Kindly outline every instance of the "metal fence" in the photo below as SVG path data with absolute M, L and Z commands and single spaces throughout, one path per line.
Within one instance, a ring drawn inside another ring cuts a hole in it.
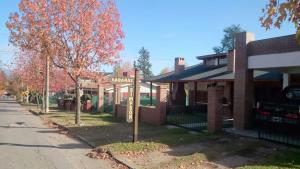
M 202 131 L 207 129 L 207 106 L 205 105 L 191 106 L 176 106 L 172 105 L 174 106 L 168 106 L 167 109 L 167 123 L 189 129 L 198 131 Z
M 207 130 L 207 104 L 199 104 L 201 105 L 191 106 L 184 106 L 172 105 L 168 105 L 167 110 L 167 123 L 192 130 L 199 131 Z M 223 117 L 223 121 L 222 124 L 223 128 L 229 128 L 233 127 L 233 119 L 231 119 Z
M 300 121 L 297 119 L 282 118 L 280 119 L 277 117 L 270 117 L 263 115 L 257 114 L 256 116 L 256 120 L 258 131 L 258 137 L 261 139 L 277 142 L 287 144 L 289 145 L 300 146 Z

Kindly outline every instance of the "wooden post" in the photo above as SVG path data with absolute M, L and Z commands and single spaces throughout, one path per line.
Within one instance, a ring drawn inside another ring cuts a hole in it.
M 133 122 L 134 117 L 132 116 L 134 116 L 133 111 L 134 107 L 133 102 L 134 102 L 133 93 L 133 86 L 131 85 L 129 86 L 128 87 L 128 91 L 127 106 L 126 117 L 126 121 L 129 123 Z
M 154 105 L 153 104 L 153 85 L 151 81 L 150 83 L 150 106 Z
M 140 83 L 139 85 L 140 77 L 140 71 L 136 68 L 135 67 L 135 71 L 134 86 L 134 108 L 133 112 L 134 116 L 133 129 L 133 142 L 136 142 L 138 139 L 138 128 L 139 112 L 140 96 Z

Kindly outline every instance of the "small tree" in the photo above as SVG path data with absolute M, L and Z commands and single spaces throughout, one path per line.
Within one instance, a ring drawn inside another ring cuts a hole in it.
M 270 29 L 272 25 L 273 26 L 279 29 L 280 29 L 281 25 L 284 21 L 287 21 L 293 23 L 296 29 L 296 34 L 297 42 L 300 43 L 300 12 L 299 14 L 300 6 L 300 1 L 298 0 L 269 0 L 268 4 L 266 6 L 262 11 L 263 15 L 260 19 L 261 25 L 267 29 Z
M 94 72 L 99 71 L 101 65 L 114 64 L 118 56 L 118 52 L 123 49 L 123 45 L 121 42 L 124 36 L 117 7 L 112 0 L 75 0 L 71 1 L 63 0 L 58 1 L 51 1 L 49 10 L 50 12 L 51 32 L 51 38 L 56 45 L 57 48 L 55 56 L 53 60 L 55 65 L 64 69 L 75 83 L 76 85 L 76 99 L 77 99 L 75 124 L 80 124 L 80 110 L 81 106 L 80 101 L 80 84 L 81 86 L 80 78 L 89 76 Z
M 139 52 L 139 57 L 136 64 L 135 62 L 134 65 L 135 67 L 140 69 L 142 71 L 143 75 L 143 76 L 145 79 L 153 76 L 153 74 L 151 68 L 152 66 L 150 62 L 150 55 L 149 51 L 148 51 L 143 47 L 142 47 Z
M 171 72 L 170 68 L 166 67 L 162 69 L 160 73 L 161 74 L 165 74 Z
M 6 84 L 8 79 L 7 78 L 5 73 L 1 68 L 0 70 L 0 95 L 2 95 L 4 90 L 6 89 Z
M 235 38 L 235 34 L 238 33 L 243 32 L 243 29 L 239 26 L 241 25 L 232 25 L 228 27 L 227 27 L 223 30 L 224 34 L 224 36 L 222 40 L 221 41 L 221 46 L 214 47 L 213 50 L 216 53 L 224 53 L 234 49 Z

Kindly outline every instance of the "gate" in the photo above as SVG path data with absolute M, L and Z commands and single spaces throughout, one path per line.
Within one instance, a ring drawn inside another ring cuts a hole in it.
M 108 96 L 104 96 L 104 100 L 103 111 L 106 113 L 112 113 L 113 109 L 113 103 L 110 101 L 109 100 Z
M 205 105 L 189 106 L 169 105 L 167 108 L 167 123 L 192 130 L 198 131 L 202 131 L 207 129 L 207 106 Z
M 207 104 L 198 104 L 200 105 L 192 106 L 186 106 L 172 105 L 168 105 L 167 110 L 167 123 L 192 130 L 199 131 L 207 130 Z M 222 111 L 223 116 L 223 120 L 222 125 L 223 128 L 229 128 L 233 127 L 233 119 L 228 117 L 225 112 L 226 108 L 223 107 L 223 113 Z
M 300 121 L 296 119 L 283 118 L 279 119 L 279 118 L 264 116 L 266 115 L 257 114 L 256 117 L 256 121 L 258 129 L 258 135 L 259 139 L 262 139 L 277 142 L 295 146 L 300 146 Z

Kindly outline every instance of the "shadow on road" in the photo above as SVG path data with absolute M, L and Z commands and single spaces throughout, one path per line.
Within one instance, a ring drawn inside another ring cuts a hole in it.
M 0 103 L 5 103 L 12 104 L 16 104 L 18 103 L 14 100 L 8 99 L 0 99 Z
M 81 144 L 61 144 L 57 146 L 49 145 L 32 145 L 24 144 L 8 143 L 0 143 L 0 146 L 9 146 L 24 147 L 33 148 L 31 147 L 38 148 L 51 148 L 66 149 L 72 149 L 87 148 Z
M 28 126 L 11 126 L 7 125 L 9 126 L 0 126 L 0 128 L 21 128 L 19 129 L 25 128 L 27 128 L 30 129 L 28 128 L 33 129 L 49 129 L 47 128 L 34 127 Z
M 16 110 L 14 109 L 2 109 L 4 108 L 0 109 L 0 112 L 6 113 L 7 116 L 7 113 L 12 112 L 16 112 Z M 21 114 L 14 114 L 17 115 L 25 115 L 23 114 L 19 113 Z

